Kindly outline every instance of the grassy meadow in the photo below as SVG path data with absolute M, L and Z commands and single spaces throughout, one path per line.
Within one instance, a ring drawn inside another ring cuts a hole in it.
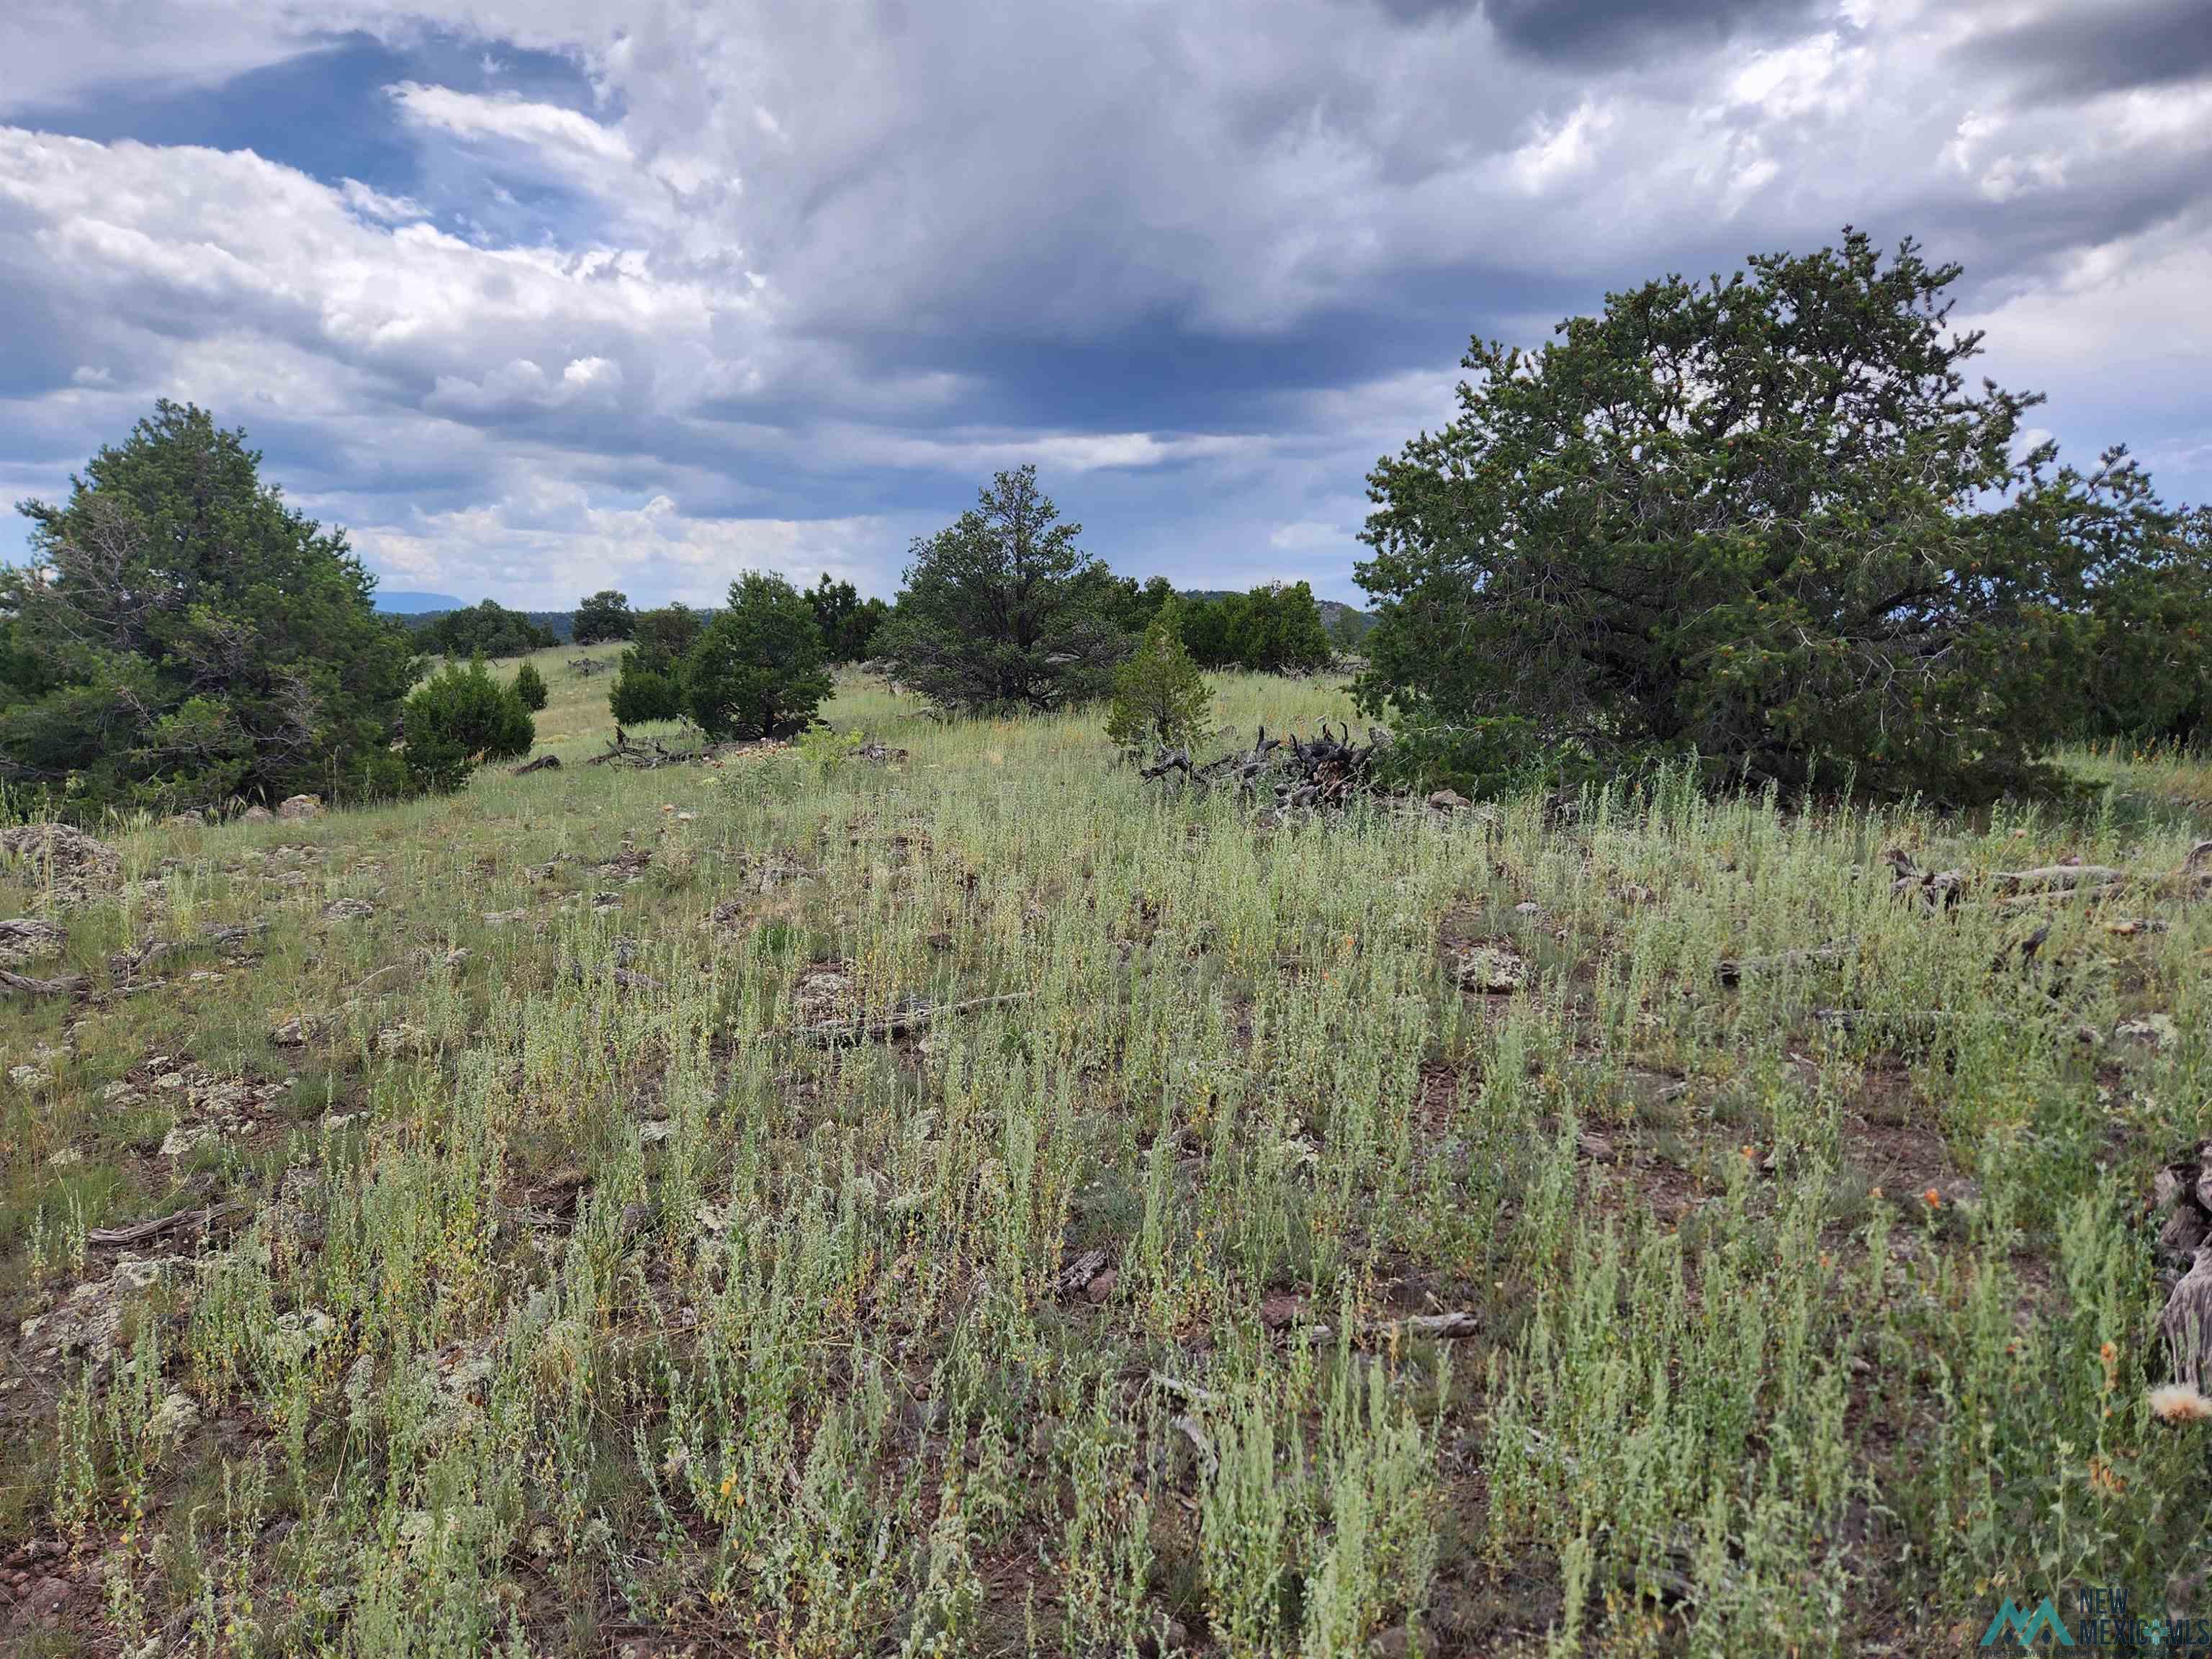
M 1272 826 L 1230 798 L 1164 798 L 1115 765 L 1096 717 L 939 725 L 873 682 L 845 683 L 824 716 L 895 750 L 881 763 L 816 745 L 648 771 L 582 765 L 607 738 L 606 678 L 575 678 L 544 652 L 551 772 L 487 771 L 460 795 L 295 823 L 113 829 L 122 872 L 79 903 L 9 877 L 0 915 L 48 916 L 68 937 L 34 973 L 86 975 L 88 993 L 0 1002 L 0 1649 L 30 1655 L 1921 1655 L 1971 1650 L 2000 1601 L 2124 1587 L 2137 1611 L 2212 1609 L 2212 1428 L 2154 1424 L 2145 1392 L 2162 1381 L 2150 1172 L 2212 1127 L 2212 909 L 2157 888 L 2008 907 L 1978 884 L 1948 911 L 1893 898 L 1886 850 L 1979 874 L 2064 860 L 2171 871 L 2212 822 L 2206 769 L 2106 753 L 2078 761 L 2112 787 L 2099 805 L 1948 819 L 1909 811 L 1799 812 L 1670 786 L 1445 814 L 1401 803 Z M 1245 738 L 1352 714 L 1335 682 L 1222 678 L 1218 717 Z

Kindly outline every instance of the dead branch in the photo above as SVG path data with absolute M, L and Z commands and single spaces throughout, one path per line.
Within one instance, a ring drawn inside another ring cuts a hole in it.
M 36 996 L 75 994 L 82 993 L 88 988 L 88 981 L 82 975 L 71 975 L 40 979 L 0 968 L 0 990 Z
M 512 769 L 511 775 L 526 776 L 544 770 L 560 769 L 562 763 L 556 755 L 549 753 L 529 761 Z
M 1820 946 L 1790 951 L 1769 956 L 1741 958 L 1724 958 L 1716 964 L 1716 975 L 1723 986 L 1735 987 L 1747 975 L 1787 971 L 1805 967 L 1840 967 L 1856 944 L 1856 939 L 1849 938 Z
M 246 1205 L 232 1202 L 202 1209 L 180 1211 L 173 1214 L 117 1227 L 88 1230 L 85 1236 L 87 1245 L 100 1248 L 127 1248 L 143 1244 L 180 1231 L 209 1229 L 221 1221 L 245 1212 Z
M 1027 991 L 983 997 L 946 1005 L 918 1005 L 876 1020 L 834 1021 L 799 1028 L 787 1034 L 811 1047 L 854 1047 L 866 1042 L 894 1040 L 924 1030 L 936 1021 L 987 1008 L 1027 1001 L 1036 994 Z

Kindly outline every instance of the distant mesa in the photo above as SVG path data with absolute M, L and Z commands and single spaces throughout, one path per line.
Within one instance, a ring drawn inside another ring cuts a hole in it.
M 455 596 L 426 592 L 402 591 L 386 592 L 380 590 L 374 594 L 375 609 L 381 612 L 411 615 L 461 609 L 464 603 Z

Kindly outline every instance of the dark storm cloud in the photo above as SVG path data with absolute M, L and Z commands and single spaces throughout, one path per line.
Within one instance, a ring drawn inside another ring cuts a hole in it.
M 1612 60 L 1638 49 L 1693 50 L 1717 45 L 1740 33 L 1778 33 L 1801 23 L 1817 9 L 1814 0 L 1373 0 L 1382 10 L 1401 23 L 1422 24 L 1459 20 L 1480 12 L 1508 46 L 1534 58 L 1577 64 Z
M 2212 76 L 2212 7 L 2203 0 L 2144 0 L 2138 3 L 2118 3 L 2116 0 L 2075 3 L 1990 34 L 1972 38 L 1954 49 L 1954 60 L 1963 72 L 1992 68 L 2021 76 L 2029 97 L 2075 97 L 2136 88 L 2169 86 Z
M 2118 20 L 2078 0 L 2001 33 L 1963 0 L 1282 0 L 1262 15 L 1218 0 L 1041 4 L 1010 31 L 978 3 L 746 0 L 351 0 L 362 33 L 330 40 L 307 0 L 233 0 L 216 11 L 137 0 L 151 39 L 227 30 L 205 54 L 237 70 L 162 76 L 159 53 L 112 74 L 58 22 L 37 33 L 49 73 L 14 78 L 16 134 L 0 129 L 0 273 L 30 326 L 1 340 L 0 471 L 35 489 L 167 391 L 199 397 L 265 441 L 280 477 L 349 525 L 393 584 L 548 602 L 610 564 L 636 597 L 714 591 L 719 560 L 828 561 L 882 588 L 909 534 L 957 514 L 990 470 L 1028 458 L 1116 564 L 1243 581 L 1277 570 L 1344 593 L 1374 458 L 1443 419 L 1469 335 L 1540 345 L 1557 320 L 1664 271 L 1729 272 L 1750 252 L 1832 243 L 1845 221 L 1966 263 L 1960 317 L 2032 295 L 1996 320 L 1990 367 L 2005 383 L 2051 390 L 2051 422 L 2076 453 L 2113 434 L 2212 471 L 2201 298 L 2212 137 L 2184 84 L 2203 51 L 2167 0 Z M 2124 84 L 2138 94 L 2084 123 L 2078 95 Z M 2110 364 L 2154 337 L 2159 350 L 2117 380 Z

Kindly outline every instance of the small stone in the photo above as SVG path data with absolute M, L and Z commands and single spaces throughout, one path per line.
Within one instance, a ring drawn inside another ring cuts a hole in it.
M 157 1441 L 180 1438 L 198 1425 L 201 1417 L 200 1408 L 191 1397 L 182 1393 L 173 1393 L 165 1397 L 149 1421 L 149 1426 Z
M 216 1138 L 216 1130 L 207 1123 L 179 1124 L 169 1130 L 160 1148 L 160 1156 L 173 1158 L 182 1158 L 204 1143 Z
M 1303 1306 L 1303 1299 L 1295 1294 L 1279 1293 L 1263 1297 L 1260 1308 L 1260 1318 L 1263 1328 L 1271 1330 L 1281 1330 L 1295 1323 Z
M 240 816 L 240 821 L 248 823 L 264 823 L 274 821 L 274 815 L 262 806 L 257 805 L 248 807 Z
M 155 1086 L 166 1091 L 174 1091 L 185 1088 L 188 1079 L 181 1071 L 171 1071 L 161 1074 L 155 1079 Z
M 42 1087 L 52 1081 L 51 1074 L 33 1065 L 21 1064 L 10 1068 L 7 1075 L 10 1082 L 27 1091 Z
M 50 1156 L 47 1161 L 49 1167 L 64 1168 L 81 1164 L 83 1161 L 83 1155 L 79 1150 L 70 1147 L 58 1150 Z
M 1528 963 L 1516 952 L 1501 946 L 1487 945 L 1473 948 L 1461 955 L 1455 970 L 1458 981 L 1462 989 L 1490 995 L 1510 994 L 1525 989 L 1531 975 Z
M 285 822 L 306 821 L 323 816 L 325 810 L 320 798 L 315 794 L 301 793 L 288 798 L 280 804 L 276 810 L 276 817 Z
M 281 1048 L 296 1048 L 304 1046 L 318 1033 L 319 1023 L 312 1016 L 295 1016 L 272 1028 L 269 1036 L 270 1044 Z
M 639 1138 L 641 1145 L 654 1145 L 668 1139 L 673 1127 L 668 1120 L 652 1120 L 639 1125 Z
M 127 1079 L 116 1079 L 105 1085 L 97 1097 L 102 1103 L 112 1106 L 134 1102 L 141 1097 L 138 1089 Z
M 325 921 L 345 921 L 373 918 L 376 914 L 375 905 L 367 899 L 347 896 L 333 900 L 325 907 L 321 914 Z

